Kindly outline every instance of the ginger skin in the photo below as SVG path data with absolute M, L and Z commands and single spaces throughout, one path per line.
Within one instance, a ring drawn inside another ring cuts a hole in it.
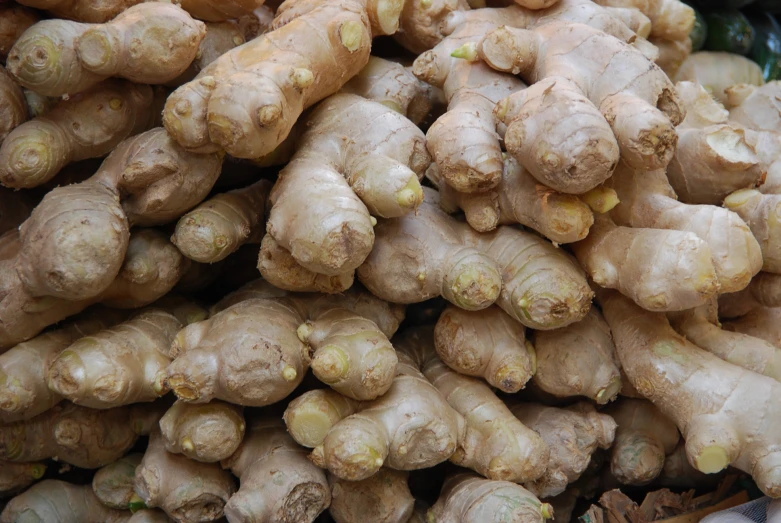
M 63 481 L 52 479 L 47 479 L 33 486 L 28 490 L 9 501 L 0 515 L 0 523 L 15 523 L 26 519 L 30 521 L 52 521 L 90 523 L 125 523 L 129 516 L 128 512 L 109 508 L 103 505 L 94 493 L 89 485 L 74 485 Z
M 46 471 L 47 467 L 44 463 L 15 463 L 7 461 L 0 461 L 0 493 L 4 495 L 24 489 L 36 481 L 42 478 Z
M 764 340 L 777 348 L 781 347 L 781 312 L 781 308 L 774 308 L 758 306 L 752 309 L 740 317 L 724 322 L 722 326 L 726 330 L 750 336 Z
M 97 471 L 92 479 L 92 488 L 95 494 L 105 506 L 120 510 L 127 510 L 130 506 L 131 502 L 136 495 L 134 491 L 135 470 L 142 460 L 143 454 L 129 454 Z
M 0 68 L 0 118 L 0 143 L 16 128 L 28 119 L 28 106 L 22 89 L 6 71 L 1 65 Z
M 378 523 L 408 523 L 413 515 L 415 500 L 410 492 L 407 472 L 383 468 L 374 475 L 362 481 L 345 481 L 331 474 L 328 475 L 328 481 L 331 491 L 331 503 L 329 509 L 329 513 L 336 523 L 361 523 L 365 521 L 370 521 Z
M 781 205 L 781 194 L 765 194 L 753 189 L 742 189 L 730 195 L 724 200 L 724 206 L 735 212 L 747 223 L 758 242 L 761 248 L 763 260 L 762 270 L 773 273 L 781 273 L 781 223 L 778 218 Z
M 191 459 L 204 462 L 216 462 L 227 458 L 235 452 L 244 438 L 246 425 L 241 407 L 216 400 L 204 404 L 189 404 L 178 400 L 161 419 L 159 425 L 166 449 L 169 453 L 182 454 Z
M 82 0 L 20 0 L 19 4 L 50 12 L 54 17 L 81 22 L 97 24 L 107 22 L 134 5 L 144 0 L 103 0 L 99 2 L 94 2 Z
M 40 20 L 41 16 L 37 11 L 28 8 L 16 2 L 10 2 L 0 6 L 0 59 L 4 64 L 10 50 L 14 44 L 25 31 Z
M 197 19 L 209 22 L 218 22 L 235 19 L 252 13 L 257 9 L 263 6 L 265 0 L 231 0 L 227 1 L 221 0 L 180 0 L 179 5 L 192 16 Z

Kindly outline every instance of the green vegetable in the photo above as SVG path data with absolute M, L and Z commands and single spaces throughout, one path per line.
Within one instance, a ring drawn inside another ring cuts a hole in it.
M 713 51 L 723 51 L 741 55 L 748 55 L 754 39 L 754 30 L 747 18 L 737 9 L 729 9 L 710 12 L 704 15 L 708 30 L 705 45 L 705 49 Z
M 755 32 L 754 41 L 749 53 L 749 57 L 761 67 L 765 81 L 769 81 L 781 79 L 781 27 L 773 16 L 768 13 L 759 13 L 749 15 L 749 20 L 753 27 Z
M 695 22 L 692 30 L 689 36 L 692 42 L 692 53 L 701 50 L 705 44 L 708 32 L 708 28 L 707 23 L 699 10 L 695 9 Z

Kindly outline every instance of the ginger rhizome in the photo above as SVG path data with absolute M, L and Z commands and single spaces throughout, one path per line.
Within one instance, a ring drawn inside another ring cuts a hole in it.
M 251 14 L 257 9 L 261 8 L 264 4 L 264 0 L 231 0 L 227 1 L 221 0 L 181 0 L 177 3 L 195 18 L 209 22 L 218 22 L 241 18 L 242 16 Z
M 592 294 L 581 268 L 565 253 L 534 234 L 508 227 L 501 227 L 488 234 L 477 234 L 466 224 L 458 222 L 438 208 L 438 193 L 426 188 L 426 199 L 415 214 L 380 222 L 375 229 L 375 245 L 367 260 L 358 270 L 358 276 L 373 294 L 396 303 L 415 303 L 441 295 L 453 304 L 468 310 L 484 309 L 494 302 L 514 319 L 528 327 L 539 329 L 558 328 L 580 320 L 588 311 Z
M 601 404 L 605 404 L 615 399 L 622 386 L 620 370 L 611 334 L 609 328 L 599 312 L 592 308 L 583 320 L 563 328 L 547 331 L 539 331 L 534 334 L 534 349 L 536 356 L 536 371 L 533 378 L 535 384 L 544 391 L 558 397 L 585 396 Z
M 450 459 L 465 434 L 465 422 L 462 416 L 450 406 L 442 395 L 422 374 L 415 363 L 404 353 L 400 351 L 397 372 L 390 390 L 384 395 L 372 401 L 357 402 L 330 390 L 317 389 L 305 393 L 290 403 L 285 412 L 284 419 L 288 430 L 297 443 L 314 449 L 312 456 L 315 462 L 340 478 L 351 481 L 366 479 L 374 474 L 384 465 L 397 470 L 412 470 L 430 467 Z
M 327 508 L 331 501 L 331 494 L 324 471 L 307 459 L 307 451 L 294 442 L 279 419 L 259 418 L 249 423 L 246 437 L 237 451 L 222 463 L 223 468 L 228 469 L 240 479 L 240 488 L 229 500 L 225 508 L 225 515 L 231 521 L 246 523 L 268 521 L 312 523 L 317 516 Z
M 779 217 L 781 213 L 781 194 L 764 194 L 754 189 L 741 189 L 728 196 L 724 201 L 724 206 L 735 212 L 747 223 L 761 248 L 763 261 L 762 270 L 773 273 L 781 273 L 781 221 Z
M 100 523 L 126 523 L 130 513 L 106 507 L 101 502 L 93 492 L 90 485 L 76 485 L 54 479 L 47 479 L 33 486 L 23 493 L 10 500 L 0 515 L 0 523 L 16 523 L 22 521 Z
M 396 354 L 389 340 L 403 316 L 399 307 L 390 305 L 364 292 L 352 291 L 342 296 L 316 295 L 294 295 L 276 298 L 264 292 L 255 293 L 215 314 L 210 319 L 189 325 L 176 336 L 170 353 L 175 359 L 166 371 L 166 383 L 181 400 L 203 403 L 215 398 L 246 406 L 264 406 L 285 398 L 300 384 L 308 368 L 322 381 L 341 393 L 357 399 L 372 399 L 386 392 L 391 385 L 396 367 Z
M 44 463 L 15 463 L 7 461 L 0 461 L 0 494 L 5 495 L 18 491 L 27 487 L 43 477 L 47 468 Z
M 49 12 L 56 18 L 96 24 L 107 22 L 129 8 L 143 0 L 104 0 L 99 2 L 80 0 L 21 0 L 20 4 Z
M 362 481 L 345 481 L 331 474 L 328 475 L 328 481 L 331 491 L 331 503 L 329 507 L 329 513 L 336 523 L 361 523 L 368 521 L 379 523 L 409 523 L 415 507 L 415 500 L 410 491 L 407 472 L 383 468 L 374 475 Z
M 724 52 L 701 51 L 692 54 L 686 59 L 672 79 L 676 82 L 693 82 L 701 84 L 715 99 L 722 103 L 726 103 L 729 97 L 727 93 L 728 89 L 739 84 L 764 85 L 763 72 L 759 65 L 747 57 L 732 53 Z
M 781 384 L 771 378 L 757 374 L 726 362 L 696 346 L 675 332 L 664 315 L 643 310 L 618 293 L 603 290 L 599 297 L 606 319 L 611 327 L 621 364 L 633 386 L 677 425 L 686 443 L 686 453 L 690 462 L 699 470 L 706 473 L 715 473 L 731 465 L 752 475 L 758 487 L 769 496 L 781 497 L 781 454 L 778 450 L 780 433 L 772 427 L 781 412 L 773 398 L 781 393 Z
M 611 453 L 610 469 L 613 476 L 623 484 L 630 485 L 644 485 L 650 482 L 662 472 L 666 456 L 673 452 L 680 438 L 678 431 L 674 423 L 667 418 L 649 401 L 642 399 L 623 398 L 607 408 L 605 412 L 611 416 L 618 425 L 614 444 Z
M 22 86 L 46 96 L 75 95 L 109 77 L 116 76 L 139 83 L 162 84 L 174 79 L 184 72 L 195 58 L 201 41 L 206 33 L 206 24 L 191 18 L 189 14 L 174 4 L 161 2 L 146 2 L 129 8 L 106 24 L 87 24 L 62 20 L 44 20 L 34 25 L 19 38 L 9 53 L 6 64 L 9 71 Z
M 778 348 L 781 347 L 781 323 L 778 322 L 781 317 L 781 308 L 763 307 L 759 306 L 753 308 L 739 318 L 735 318 L 725 322 L 721 325 L 727 330 L 758 338 L 767 342 Z
M 98 470 L 95 474 L 92 481 L 92 488 L 95 494 L 101 502 L 108 507 L 120 510 L 125 510 L 129 508 L 136 495 L 134 490 L 135 472 L 143 457 L 143 454 L 129 454 L 114 462 Z
M 519 392 L 537 371 L 535 349 L 530 342 L 526 340 L 524 327 L 497 307 L 490 307 L 481 311 L 467 311 L 449 304 L 437 321 L 434 333 L 436 351 L 443 362 L 458 373 L 483 378 L 492 386 L 509 393 Z
M 0 181 L 4 185 L 15 189 L 36 187 L 54 178 L 66 164 L 85 159 L 101 157 L 111 152 L 123 139 L 152 128 L 157 118 L 156 96 L 151 87 L 120 80 L 107 80 L 58 103 L 43 115 L 15 128 L 5 139 L 0 147 Z
M 490 479 L 521 483 L 535 480 L 542 476 L 549 464 L 550 452 L 542 438 L 532 430 L 524 426 L 486 384 L 451 370 L 435 355 L 433 331 L 429 326 L 407 331 L 393 339 L 397 349 L 413 359 L 425 377 L 436 387 L 452 408 L 464 417 L 466 428 L 464 435 L 450 461 L 458 465 L 472 469 Z
M 21 88 L 1 65 L 0 68 L 0 123 L 0 142 L 6 139 L 10 132 L 28 119 L 28 107 L 24 93 Z
M 336 92 L 368 63 L 372 36 L 393 34 L 397 29 L 403 3 L 399 0 L 376 2 L 365 0 L 328 0 L 321 2 L 293 0 L 284 3 L 277 11 L 271 31 L 225 54 L 200 72 L 195 79 L 176 90 L 168 99 L 163 116 L 166 128 L 186 149 L 212 152 L 223 148 L 234 157 L 254 159 L 270 153 L 287 137 L 303 110 Z
M 0 6 L 0 59 L 4 64 L 10 50 L 14 44 L 25 31 L 41 19 L 40 13 L 14 2 L 8 2 Z
M 161 419 L 159 425 L 166 449 L 170 453 L 182 454 L 193 460 L 207 462 L 216 462 L 227 458 L 235 452 L 244 438 L 246 426 L 241 407 L 217 400 L 204 404 L 194 404 L 178 401 L 169 409 Z
M 135 491 L 142 500 L 146 507 L 152 508 L 159 507 L 177 521 L 191 522 L 204 521 L 214 521 L 222 517 L 225 505 L 235 490 L 235 483 L 230 473 L 224 470 L 217 463 L 205 463 L 191 460 L 183 456 L 166 452 L 163 439 L 158 430 L 150 434 L 149 443 L 143 458 L 135 471 Z

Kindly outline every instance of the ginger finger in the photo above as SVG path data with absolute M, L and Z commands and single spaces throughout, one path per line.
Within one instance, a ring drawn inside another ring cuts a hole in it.
M 215 462 L 226 459 L 234 453 L 244 438 L 246 426 L 241 407 L 216 400 L 206 404 L 189 404 L 178 400 L 161 419 L 159 425 L 166 449 L 169 453 L 182 454 L 191 459 L 204 462 Z
M 384 468 L 374 475 L 362 481 L 345 481 L 331 474 L 327 475 L 332 497 L 329 512 L 336 523 L 359 523 L 367 520 L 379 523 L 408 523 L 413 515 L 415 500 L 410 492 L 407 472 Z
M 125 510 L 129 508 L 135 494 L 134 489 L 135 472 L 144 455 L 135 453 L 126 456 L 98 470 L 95 474 L 92 481 L 92 489 L 102 504 L 110 508 Z
M 95 495 L 89 485 L 74 485 L 63 481 L 52 479 L 48 479 L 41 482 L 9 501 L 0 515 L 0 522 L 7 523 L 22 521 L 26 518 L 36 521 L 47 521 L 91 523 L 125 523 L 130 516 L 127 512 L 109 508 L 103 505 Z

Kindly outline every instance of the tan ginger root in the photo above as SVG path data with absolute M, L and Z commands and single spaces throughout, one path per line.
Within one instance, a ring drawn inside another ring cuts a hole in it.
M 121 407 L 105 410 L 97 410 L 66 403 L 62 403 L 32 419 L 0 426 L 0 459 L 16 462 L 30 462 L 56 457 L 59 461 L 83 468 L 91 469 L 101 467 L 113 462 L 125 455 L 135 442 L 139 435 L 133 430 L 131 411 L 129 407 Z
M 7 461 L 0 461 L 0 494 L 5 495 L 9 493 L 18 491 L 25 488 L 43 477 L 47 468 L 44 463 L 14 463 Z
M 161 508 L 171 517 L 177 521 L 187 523 L 214 521 L 222 517 L 225 504 L 235 491 L 235 483 L 230 473 L 224 470 L 217 463 L 205 463 L 194 461 L 182 456 L 166 452 L 162 436 L 157 430 L 150 434 L 149 444 L 142 460 L 135 472 L 135 491 L 148 508 Z
M 20 4 L 49 12 L 54 18 L 58 18 L 94 24 L 107 22 L 129 8 L 144 0 L 104 0 L 100 1 L 78 0 L 20 0 Z
M 137 85 L 121 80 L 107 80 L 56 104 L 44 115 L 16 127 L 0 145 L 0 181 L 4 185 L 15 189 L 36 187 L 54 178 L 65 165 L 76 161 L 104 156 L 110 153 L 123 139 L 152 128 L 157 117 L 156 95 L 149 86 Z
M 761 247 L 763 262 L 762 271 L 774 273 L 781 273 L 781 194 L 763 194 L 759 191 L 754 189 L 741 189 L 728 196 L 724 201 L 724 206 L 738 214 L 748 225 Z
M 644 308 L 657 311 L 672 311 L 689 309 L 704 304 L 720 290 L 711 251 L 707 243 L 692 232 L 645 228 L 633 228 L 615 225 L 610 218 L 598 215 L 588 237 L 580 242 L 573 244 L 573 250 L 588 275 L 600 286 L 617 289 Z
M 760 374 L 771 377 L 781 382 L 781 350 L 768 341 L 740 331 L 732 332 L 728 328 L 723 330 L 709 304 L 697 308 L 675 313 L 668 313 L 668 319 L 676 331 L 701 348 L 710 352 L 723 360 Z
M 489 386 L 475 379 L 461 375 L 447 367 L 436 355 L 432 329 L 428 327 L 412 329 L 394 338 L 397 349 L 411 357 L 420 368 L 426 378 L 436 387 L 452 408 L 464 417 L 466 428 L 465 433 L 450 461 L 458 465 L 472 469 L 489 479 L 509 481 L 519 483 L 535 480 L 543 475 L 549 462 L 550 452 L 542 438 L 536 433 L 522 424 L 493 392 Z
M 709 246 L 721 293 L 735 292 L 745 288 L 762 267 L 762 257 L 760 245 L 745 222 L 735 213 L 715 205 L 689 205 L 676 201 L 676 195 L 662 170 L 638 172 L 621 163 L 608 183 L 617 193 L 621 202 L 610 214 L 617 224 L 640 228 L 666 229 L 693 232 Z M 687 169 L 689 173 L 697 168 Z
M 536 356 L 536 371 L 533 378 L 535 384 L 544 391 L 559 397 L 585 396 L 600 404 L 605 404 L 615 399 L 621 388 L 622 382 L 617 357 L 609 328 L 599 312 L 592 308 L 581 321 L 560 329 L 536 332 L 533 339 Z
M 649 401 L 642 399 L 623 398 L 605 410 L 617 423 L 616 437 L 611 452 L 610 468 L 612 475 L 625 485 L 645 485 L 657 477 L 662 472 L 665 462 L 665 457 L 673 452 L 680 438 L 678 431 L 674 423 L 667 418 Z
M 170 519 L 164 511 L 157 509 L 142 509 L 134 513 L 126 523 L 173 523 L 174 520 Z
M 75 94 L 88 88 L 111 76 L 118 76 L 134 82 L 149 84 L 162 84 L 174 79 L 186 70 L 195 57 L 206 30 L 204 23 L 193 19 L 177 5 L 161 2 L 147 2 L 128 8 L 107 24 L 86 24 L 61 20 L 44 20 L 31 27 L 16 41 L 7 58 L 7 69 L 22 86 L 47 96 L 58 96 Z
M 685 443 L 682 439 L 676 447 L 673 452 L 666 457 L 663 470 L 658 479 L 659 484 L 666 487 L 683 488 L 700 488 L 704 486 L 708 486 L 715 488 L 722 479 L 724 474 L 704 474 L 693 467 L 689 462 L 686 454 Z
M 25 31 L 40 20 L 41 16 L 37 11 L 30 9 L 15 2 L 7 2 L 0 6 L 0 60 L 4 63 L 10 50 L 14 44 Z
M 293 441 L 278 418 L 270 419 L 258 419 L 250 422 L 246 438 L 236 452 L 222 463 L 223 468 L 230 469 L 240 480 L 241 487 L 230 499 L 225 507 L 225 515 L 231 522 L 250 523 L 265 521 L 272 523 L 282 522 L 311 523 L 331 503 L 331 494 L 324 472 L 307 459 L 307 452 Z M 362 521 L 375 521 L 367 518 Z
M 525 328 L 497 307 L 490 307 L 481 311 L 467 311 L 449 304 L 439 317 L 434 332 L 434 339 L 436 350 L 442 361 L 452 369 L 461 374 L 483 378 L 492 386 L 509 393 L 519 392 L 537 370 L 535 348 L 525 337 Z
M 262 157 L 274 150 L 287 136 L 303 110 L 337 91 L 368 62 L 372 36 L 395 33 L 403 4 L 401 0 L 328 0 L 321 2 L 293 0 L 284 3 L 277 12 L 271 31 L 225 54 L 207 67 L 192 81 L 180 87 L 168 99 L 163 117 L 166 128 L 179 143 L 188 149 L 209 152 L 224 149 L 233 156 L 252 159 Z
M 28 119 L 28 106 L 22 89 L 6 71 L 1 65 L 0 67 L 0 123 L 0 142 L 6 139 L 10 132 Z
M 207 320 L 190 325 L 177 335 L 170 352 L 175 359 L 166 371 L 166 382 L 179 398 L 189 402 L 203 403 L 215 398 L 241 405 L 262 406 L 276 402 L 289 395 L 300 383 L 310 365 L 316 377 L 341 393 L 357 399 L 372 399 L 386 392 L 391 385 L 397 361 L 394 349 L 388 339 L 395 332 L 403 315 L 398 307 L 391 306 L 364 292 L 352 291 L 342 296 L 316 295 L 301 295 L 277 298 L 260 294 L 228 307 Z
M 781 308 L 776 308 L 757 306 L 738 318 L 723 322 L 722 327 L 726 330 L 750 336 L 764 340 L 777 348 L 781 348 L 781 321 Z
M 262 8 L 265 0 L 178 0 L 177 4 L 197 19 L 209 22 L 219 22 L 236 19 L 252 13 L 257 9 Z
M 306 447 L 314 448 L 311 458 L 338 477 L 350 481 L 358 481 L 372 476 L 384 465 L 397 470 L 413 470 L 431 467 L 450 458 L 464 437 L 465 425 L 463 417 L 448 404 L 441 394 L 423 375 L 412 360 L 405 353 L 400 353 L 396 376 L 389 391 L 375 400 L 367 402 L 357 402 L 330 390 L 317 389 L 305 393 L 291 402 L 285 411 L 284 418 L 288 431 L 296 442 Z
M 752 475 L 758 487 L 770 497 L 781 497 L 781 455 L 779 451 L 779 433 L 773 425 L 781 413 L 773 398 L 781 393 L 781 383 L 726 362 L 699 348 L 676 333 L 663 315 L 645 311 L 617 293 L 606 291 L 599 296 L 606 319 L 611 326 L 619 358 L 628 378 L 639 392 L 649 399 L 677 425 L 686 443 L 686 451 L 689 461 L 699 470 L 706 473 L 715 473 L 731 465 Z
M 217 400 L 204 404 L 189 404 L 180 400 L 175 403 L 160 420 L 159 425 L 167 452 L 182 454 L 191 459 L 204 462 L 216 462 L 227 458 L 235 452 L 244 438 L 246 425 L 241 407 Z
M 15 523 L 26 520 L 30 521 L 70 523 L 126 523 L 130 516 L 129 512 L 109 508 L 103 505 L 93 492 L 89 485 L 76 485 L 53 479 L 47 479 L 33 486 L 23 493 L 10 500 L 0 515 L 0 523 Z
M 134 491 L 135 470 L 140 463 L 143 455 L 134 453 L 129 454 L 114 462 L 98 470 L 95 474 L 92 481 L 92 488 L 95 494 L 104 505 L 110 508 L 122 510 L 127 510 L 136 495 Z
M 781 306 L 781 275 L 767 272 L 759 272 L 752 280 L 749 284 L 748 289 L 752 297 L 756 300 L 758 304 L 768 307 L 777 307 Z
M 550 449 L 550 458 L 544 474 L 535 481 L 525 483 L 525 487 L 539 497 L 552 497 L 564 492 L 568 484 L 579 478 L 585 471 L 590 462 L 592 454 L 599 448 L 608 449 L 615 439 L 616 423 L 609 415 L 597 412 L 590 403 L 580 402 L 565 408 L 560 408 L 528 403 L 516 403 L 510 405 L 510 410 L 523 424 L 538 433 Z
M 345 481 L 331 474 L 328 475 L 328 481 L 331 491 L 331 503 L 329 509 L 329 513 L 336 523 L 361 523 L 365 521 L 370 521 L 378 523 L 408 523 L 413 515 L 415 500 L 410 492 L 407 472 L 383 468 L 374 475 L 362 481 Z
M 172 313 L 159 309 L 153 309 L 141 313 L 128 321 L 111 328 L 83 337 L 58 354 L 49 367 L 47 381 L 49 388 L 57 394 L 77 404 L 93 408 L 102 409 L 142 402 L 151 402 L 167 392 L 163 382 L 164 372 L 171 360 L 168 354 L 172 342 L 183 326 Z
M 701 84 L 717 100 L 722 103 L 726 103 L 728 99 L 727 89 L 740 84 L 764 85 L 762 68 L 749 58 L 740 55 L 724 52 L 700 51 L 690 55 L 682 65 L 672 79 L 676 82 L 695 82 Z
M 471 473 L 457 473 L 447 479 L 437 502 L 428 512 L 427 521 L 439 523 L 540 523 L 553 517 L 551 505 L 542 503 L 530 492 L 519 485 L 504 481 L 497 481 L 486 479 Z
M 219 22 L 206 22 L 206 34 L 200 42 L 195 58 L 191 63 L 187 70 L 173 80 L 166 82 L 166 86 L 177 87 L 191 80 L 204 68 L 224 54 L 237 47 L 247 42 L 242 28 L 236 20 Z
M 364 264 L 358 270 L 358 276 L 373 294 L 395 303 L 415 303 L 441 295 L 453 304 L 468 310 L 484 309 L 495 301 L 507 314 L 527 327 L 542 329 L 558 328 L 580 320 L 590 308 L 591 293 L 581 269 L 568 255 L 536 235 L 508 227 L 502 227 L 491 233 L 478 234 L 465 224 L 456 221 L 438 208 L 438 193 L 426 188 L 426 199 L 417 212 L 394 220 L 385 220 L 376 227 L 374 248 Z

